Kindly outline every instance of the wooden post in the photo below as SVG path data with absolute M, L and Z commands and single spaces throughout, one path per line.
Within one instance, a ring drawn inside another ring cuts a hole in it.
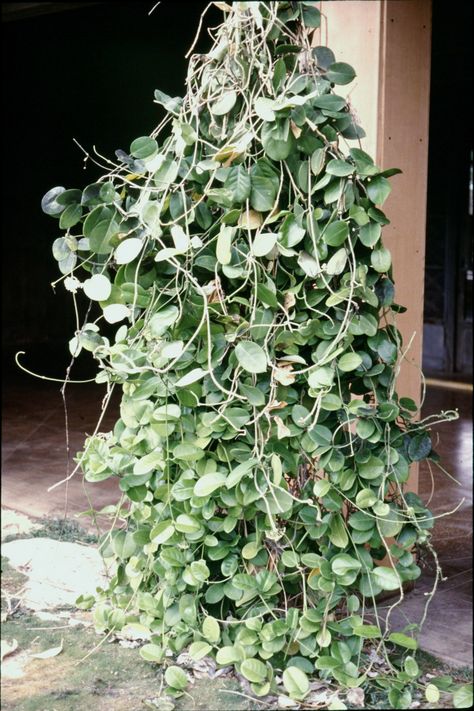
M 411 346 L 401 367 L 397 388 L 398 392 L 419 402 L 421 391 L 421 378 L 427 179 L 431 42 L 431 0 L 323 0 L 319 5 L 324 18 L 315 44 L 327 44 L 335 53 L 337 61 L 346 61 L 356 69 L 355 87 L 338 87 L 338 93 L 348 95 L 357 116 L 367 135 L 362 141 L 362 148 L 376 157 L 377 164 L 383 168 L 399 167 L 403 173 L 392 178 L 392 192 L 383 207 L 391 222 L 384 230 L 384 241 L 392 254 L 397 303 L 408 307 L 407 314 L 397 315 L 397 326 L 401 332 L 405 349 L 411 340 Z M 409 482 L 410 489 L 418 489 L 418 467 L 413 465 Z
M 398 317 L 405 348 L 415 333 L 414 340 L 401 371 L 399 389 L 417 401 L 420 394 L 422 347 L 428 160 L 430 63 L 431 53 L 431 2 L 427 0 L 390 0 L 383 3 L 381 22 L 381 46 L 378 131 L 377 136 L 377 162 L 385 168 L 400 167 L 404 172 L 393 179 L 393 191 L 386 204 L 386 212 L 391 221 L 384 231 L 384 237 L 393 259 L 397 301 L 408 308 L 406 315 Z

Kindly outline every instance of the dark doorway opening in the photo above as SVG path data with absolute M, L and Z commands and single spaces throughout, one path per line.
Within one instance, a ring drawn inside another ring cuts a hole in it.
M 472 377 L 472 291 L 473 269 L 472 238 L 473 192 L 472 95 L 472 4 L 463 2 L 456 6 L 456 12 L 444 12 L 442 5 L 433 1 L 432 63 L 431 81 L 426 258 L 424 309 L 424 339 L 423 368 L 428 373 Z
M 131 140 L 150 133 L 163 117 L 163 109 L 154 102 L 154 90 L 159 89 L 172 96 L 184 95 L 187 64 L 185 54 L 193 42 L 201 14 L 207 5 L 205 1 L 183 2 L 163 1 L 150 13 L 156 2 L 129 2 L 37 3 L 3 3 L 2 8 L 3 52 L 3 116 L 5 123 L 3 150 L 5 173 L 2 213 L 3 230 L 2 253 L 2 360 L 4 379 L 29 378 L 16 367 L 14 358 L 17 351 L 27 351 L 22 361 L 29 369 L 51 377 L 63 378 L 71 357 L 67 346 L 76 329 L 73 302 L 60 282 L 53 291 L 50 284 L 61 276 L 52 253 L 52 243 L 60 234 L 59 225 L 41 211 L 41 198 L 51 187 L 84 188 L 105 172 L 87 160 L 74 139 L 92 155 L 94 146 L 103 157 L 114 159 L 117 148 L 128 152 Z M 96 363 L 89 354 L 80 354 L 70 375 L 73 379 L 92 377 L 96 371 Z M 206 25 L 215 26 L 223 13 L 212 5 L 206 14 Z M 204 30 L 194 51 L 207 51 L 211 41 Z

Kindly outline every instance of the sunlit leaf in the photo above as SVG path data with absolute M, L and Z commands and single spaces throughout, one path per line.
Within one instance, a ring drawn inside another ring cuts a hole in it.
M 235 104 L 237 99 L 237 95 L 235 91 L 230 91 L 224 94 L 209 108 L 214 115 L 219 116 L 227 114 L 233 108 Z
M 175 689 L 181 690 L 185 689 L 188 683 L 188 679 L 186 673 L 179 667 L 175 666 L 171 666 L 166 669 L 165 674 L 165 679 L 167 684 L 171 687 Z
M 302 670 L 295 666 L 288 666 L 283 673 L 283 683 L 291 698 L 301 700 L 309 693 L 309 681 L 307 675 Z
M 102 274 L 94 274 L 91 278 L 86 280 L 83 284 L 83 290 L 87 297 L 95 301 L 104 301 L 108 299 L 111 293 L 112 286 L 108 277 Z
M 253 373 L 264 373 L 267 369 L 267 357 L 262 347 L 251 341 L 240 341 L 235 348 L 235 353 L 238 361 L 242 368 L 248 372 Z

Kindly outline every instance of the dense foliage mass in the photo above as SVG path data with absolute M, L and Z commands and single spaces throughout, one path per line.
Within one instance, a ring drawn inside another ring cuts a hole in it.
M 220 665 L 234 664 L 259 696 L 274 689 L 274 671 L 280 672 L 288 696 L 301 701 L 309 692 L 308 674 L 316 672 L 348 688 L 362 685 L 371 666 L 364 640 L 372 640 L 377 650 L 413 650 L 418 645 L 410 633 L 385 631 L 373 605 L 380 592 L 397 590 L 420 575 L 413 548 L 428 541 L 434 519 L 417 495 L 403 492 L 411 463 L 436 457 L 426 428 L 415 420 L 417 404 L 394 390 L 402 343 L 396 324 L 390 253 L 381 242 L 382 227 L 389 221 L 380 208 L 391 191 L 388 177 L 398 171 L 382 171 L 358 145 L 363 133 L 337 87 L 352 82 L 355 71 L 324 46 L 311 48 L 312 33 L 321 20 L 314 3 L 238 3 L 225 7 L 226 17 L 208 54 L 191 56 L 185 98 L 171 98 L 156 90 L 155 99 L 167 113 L 153 134 L 133 140 L 129 154 L 119 150 L 103 178 L 83 190 L 54 188 L 43 199 L 43 211 L 56 217 L 65 233 L 52 247 L 69 291 L 81 290 L 101 307 L 99 318 L 80 327 L 70 344 L 72 354 L 89 349 L 100 365 L 97 381 L 123 389 L 119 418 L 112 432 L 91 435 L 77 461 L 89 482 L 117 476 L 123 497 L 113 513 L 124 525 L 109 532 L 102 550 L 118 564 L 108 590 L 99 595 L 94 618 L 101 629 L 131 627 L 148 642 L 140 651 L 147 660 L 159 661 L 186 648 L 195 659 L 214 653 Z M 417 676 L 416 663 L 400 668 L 390 702 L 396 706 L 407 702 L 407 685 Z M 187 682 L 182 670 L 170 666 L 166 679 L 177 694 Z M 119 325 L 113 339 L 101 334 L 100 322 Z M 79 267 L 90 275 L 81 283 L 75 275 Z

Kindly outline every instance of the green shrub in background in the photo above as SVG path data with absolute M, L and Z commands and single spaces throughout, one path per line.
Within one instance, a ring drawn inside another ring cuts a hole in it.
M 325 47 L 311 48 L 312 33 L 321 21 L 316 3 L 240 2 L 222 6 L 226 16 L 207 55 L 191 55 L 184 99 L 155 92 L 155 101 L 166 109 L 166 116 L 153 134 L 133 140 L 128 155 L 120 150 L 102 178 L 83 190 L 54 188 L 43 199 L 43 211 L 57 218 L 64 233 L 52 246 L 67 288 L 74 296 L 79 289 L 100 306 L 100 317 L 79 327 L 69 346 L 73 357 L 88 349 L 99 362 L 97 381 L 122 390 L 120 417 L 112 432 L 91 435 L 77 461 L 88 482 L 117 477 L 123 496 L 113 513 L 124 525 L 110 530 L 102 543 L 103 554 L 118 563 L 109 589 L 98 594 L 94 615 L 99 630 L 138 629 L 148 641 L 139 651 L 145 659 L 160 663 L 187 648 L 195 660 L 212 654 L 220 665 L 233 665 L 248 681 L 257 697 L 276 691 L 275 674 L 282 675 L 284 694 L 299 702 L 309 697 L 309 678 L 316 674 L 346 689 L 364 686 L 373 663 L 370 650 L 386 655 L 393 675 L 380 680 L 394 708 L 407 708 L 419 671 L 412 655 L 418 644 L 412 630 L 385 630 L 374 603 L 379 593 L 398 591 L 421 574 L 413 550 L 429 543 L 434 518 L 417 495 L 405 492 L 411 462 L 436 459 L 426 422 L 416 421 L 418 404 L 397 394 L 395 382 L 404 347 L 397 327 L 390 254 L 380 239 L 388 220 L 381 208 L 391 189 L 388 178 L 399 170 L 381 170 L 358 144 L 364 134 L 337 88 L 354 80 L 355 71 Z M 188 681 L 183 670 L 171 665 L 164 674 L 171 693 L 181 694 Z M 112 339 L 100 333 L 101 322 L 116 325 Z

